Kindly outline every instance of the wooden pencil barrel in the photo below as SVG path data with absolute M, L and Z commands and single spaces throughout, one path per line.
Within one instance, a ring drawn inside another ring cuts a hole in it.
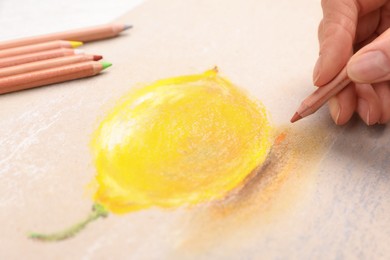
M 95 56 L 93 55 L 79 54 L 74 55 L 61 57 L 45 60 L 34 62 L 19 65 L 10 67 L 0 68 L 0 78 L 15 75 L 46 69 L 63 66 L 77 63 L 87 61 L 93 61 Z
M 85 62 L 48 69 L 13 76 L 5 77 L 0 79 L 0 94 L 3 94 L 16 91 L 38 87 L 52 84 L 86 77 L 93 76 L 100 72 L 103 68 L 102 64 L 98 62 L 89 61 L 91 62 Z
M 0 50 L 0 58 L 10 57 L 15 56 L 43 51 L 61 48 L 72 48 L 72 46 L 69 41 L 63 41 L 57 40 L 59 41 L 53 41 L 36 44 L 18 47 L 8 49 Z
M 116 36 L 127 27 L 123 24 L 108 24 L 104 25 L 78 29 L 62 32 L 30 37 L 19 39 L 0 42 L 0 50 L 22 46 L 40 43 L 49 41 L 60 40 L 78 41 L 85 42 L 108 38 Z
M 14 66 L 22 64 L 44 60 L 46 60 L 54 58 L 68 56 L 77 54 L 76 50 L 64 48 L 59 48 L 61 49 L 57 49 L 39 52 L 20 55 L 11 57 L 1 58 L 0 61 L 0 68 L 2 68 Z

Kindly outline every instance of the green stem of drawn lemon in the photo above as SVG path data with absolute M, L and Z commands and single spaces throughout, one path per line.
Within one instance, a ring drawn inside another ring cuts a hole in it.
M 33 239 L 35 239 L 41 241 L 60 241 L 74 236 L 82 230 L 90 223 L 96 220 L 101 217 L 104 218 L 108 216 L 108 211 L 101 205 L 97 203 L 95 203 L 92 208 L 92 212 L 88 215 L 86 219 L 74 225 L 69 228 L 59 232 L 50 234 L 30 233 L 28 236 Z

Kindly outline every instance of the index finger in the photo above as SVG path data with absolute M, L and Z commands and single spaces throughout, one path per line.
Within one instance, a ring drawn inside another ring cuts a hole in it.
M 317 61 L 313 74 L 314 85 L 321 86 L 327 83 L 335 77 L 342 69 L 346 64 L 353 53 L 353 44 L 356 34 L 356 30 L 359 16 L 364 15 L 384 5 L 388 1 L 384 0 L 362 0 L 358 1 L 354 0 L 322 0 L 323 16 L 319 30 L 320 56 Z

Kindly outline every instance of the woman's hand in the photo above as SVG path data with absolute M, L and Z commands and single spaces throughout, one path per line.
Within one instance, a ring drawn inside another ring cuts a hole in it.
M 323 18 L 319 26 L 318 36 L 320 44 L 320 54 L 313 73 L 314 84 L 320 87 L 332 80 L 347 63 L 347 71 L 352 83 L 329 101 L 329 109 L 332 117 L 336 124 L 342 125 L 349 121 L 355 111 L 357 112 L 364 122 L 368 125 L 379 123 L 384 124 L 390 121 L 390 29 L 390 0 L 322 0 Z

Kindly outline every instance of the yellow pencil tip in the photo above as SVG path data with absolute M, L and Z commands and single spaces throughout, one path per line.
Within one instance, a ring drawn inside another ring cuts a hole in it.
M 75 41 L 70 41 L 71 46 L 72 48 L 76 48 L 83 45 L 83 42 Z

